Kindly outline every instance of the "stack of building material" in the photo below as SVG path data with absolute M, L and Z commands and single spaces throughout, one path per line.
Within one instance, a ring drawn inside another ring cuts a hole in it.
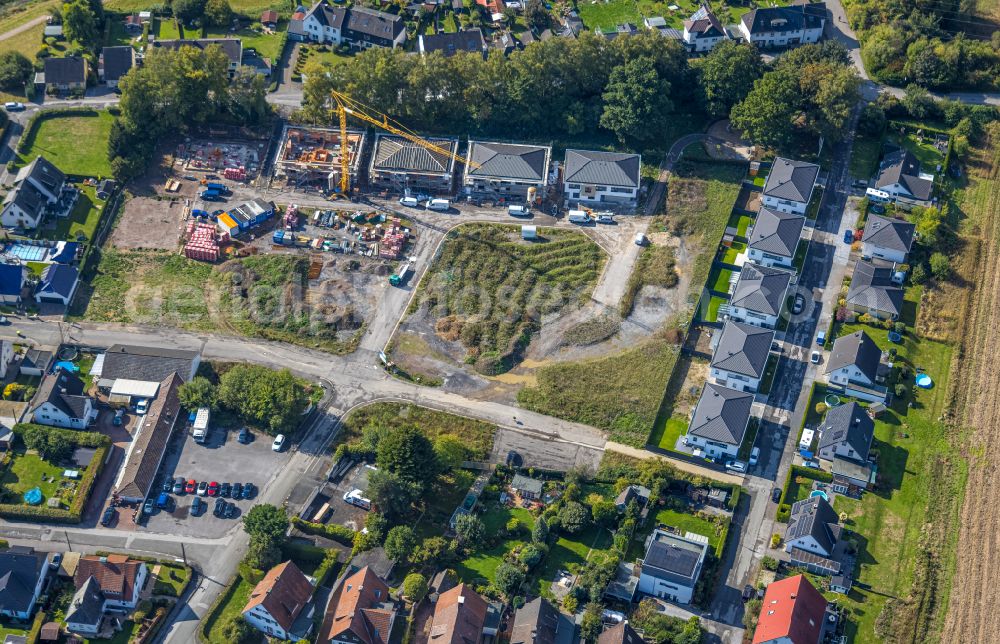
M 211 224 L 192 220 L 187 226 L 187 242 L 184 249 L 185 256 L 192 259 L 214 262 L 218 260 L 220 252 L 219 242 L 223 236 L 218 233 L 216 226 Z M 228 235 L 224 235 L 227 240 Z
M 397 218 L 393 218 L 390 226 L 386 231 L 381 240 L 379 247 L 379 257 L 386 259 L 399 259 L 402 255 L 408 236 L 401 226 L 401 221 Z
M 240 181 L 246 181 L 246 169 L 242 166 L 237 167 L 230 167 L 225 169 L 223 174 L 226 179 Z
M 292 204 L 287 207 L 284 217 L 283 223 L 286 228 L 294 229 L 298 224 L 297 204 Z

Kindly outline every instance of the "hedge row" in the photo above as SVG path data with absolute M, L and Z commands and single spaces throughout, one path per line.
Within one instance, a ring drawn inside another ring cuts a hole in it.
M 356 532 L 348 527 L 335 524 L 323 524 L 313 523 L 297 517 L 292 517 L 291 521 L 293 525 L 305 534 L 323 536 L 331 539 L 347 546 L 352 546 Z
M 778 508 L 776 519 L 780 522 L 788 522 L 791 510 L 791 503 L 788 502 L 788 493 L 793 477 L 797 476 L 826 483 L 832 483 L 833 477 L 831 473 L 821 470 L 796 465 L 792 465 L 789 469 L 782 490 L 781 501 Z
M 204 614 L 197 631 L 197 637 L 199 641 L 204 643 L 209 641 L 208 629 L 209 623 L 213 621 L 215 615 L 223 604 L 229 600 L 239 583 L 241 578 L 238 573 L 231 578 L 229 583 Z
M 28 633 L 26 642 L 29 644 L 36 644 L 39 640 L 41 628 L 46 623 L 47 617 L 46 613 L 41 610 L 36 612 L 31 628 Z

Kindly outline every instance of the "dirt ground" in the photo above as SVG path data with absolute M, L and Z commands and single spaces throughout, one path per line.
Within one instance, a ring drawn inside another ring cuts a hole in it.
M 177 248 L 184 223 L 184 204 L 179 201 L 159 201 L 146 197 L 136 197 L 127 201 L 113 233 L 111 242 L 114 247 L 125 249 L 142 249 L 173 250 Z
M 982 243 L 975 271 L 968 275 L 976 280 L 964 326 L 963 349 L 957 373 L 955 423 L 972 430 L 966 455 L 969 459 L 969 470 L 958 538 L 957 562 L 951 586 L 951 594 L 941 642 L 980 642 L 995 641 L 1000 630 L 1000 593 L 996 592 L 997 570 L 1000 565 L 1000 541 L 997 537 L 997 526 L 1000 522 L 1000 506 L 983 498 L 983 492 L 1000 486 L 1000 452 L 995 448 L 1000 436 L 1000 394 L 1000 371 L 996 367 L 996 357 L 1000 351 L 1000 336 L 995 332 L 1000 324 L 1000 244 L 1000 220 L 995 216 L 1000 210 L 1000 136 L 994 136 L 991 158 L 982 159 L 980 171 L 992 179 L 991 189 L 980 192 L 977 214 L 983 226 L 980 236 Z
M 745 210 L 755 212 L 759 210 L 761 206 L 761 191 L 751 190 L 746 186 L 742 186 L 739 194 L 735 203 L 735 207 Z

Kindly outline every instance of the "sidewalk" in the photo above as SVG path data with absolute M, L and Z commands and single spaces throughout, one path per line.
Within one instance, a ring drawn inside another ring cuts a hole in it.
M 611 450 L 635 458 L 644 460 L 655 459 L 664 461 L 681 471 L 729 484 L 743 485 L 744 481 L 743 477 L 721 472 L 705 467 L 645 450 L 610 441 L 605 444 L 605 450 Z

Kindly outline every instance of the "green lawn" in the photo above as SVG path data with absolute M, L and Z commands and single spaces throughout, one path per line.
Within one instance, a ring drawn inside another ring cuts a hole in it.
M 493 582 L 496 569 L 502 562 L 506 554 L 519 544 L 527 543 L 530 532 L 534 525 L 534 518 L 527 510 L 520 508 L 510 508 L 501 505 L 497 502 L 481 517 L 486 527 L 486 535 L 493 535 L 505 529 L 507 522 L 512 518 L 516 518 L 522 523 L 524 527 L 519 538 L 509 538 L 488 549 L 477 551 L 456 566 L 456 571 L 462 579 L 468 583 L 473 583 L 477 580 L 486 579 Z
M 62 478 L 62 472 L 67 469 L 44 460 L 36 454 L 22 451 L 16 451 L 11 465 L 0 474 L 0 486 L 15 496 L 10 502 L 17 503 L 23 503 L 22 494 L 35 487 L 39 487 L 44 495 L 43 504 L 50 498 L 59 496 L 60 482 L 70 480 Z M 72 498 L 72 494 L 68 492 L 64 502 L 68 505 Z
M 279 22 L 277 31 L 269 34 L 248 28 L 243 28 L 234 32 L 227 29 L 210 28 L 205 31 L 205 38 L 230 38 L 237 37 L 242 40 L 244 50 L 253 48 L 261 56 L 269 59 L 273 62 L 279 58 L 281 53 L 280 49 L 282 42 L 281 32 L 287 29 L 287 21 L 283 20 Z
M 117 633 L 112 637 L 108 639 L 83 639 L 84 644 L 127 644 L 137 635 L 140 624 L 130 621 L 123 622 L 123 629 Z
M 806 257 L 808 252 L 809 244 L 807 241 L 800 240 L 796 248 L 796 252 L 793 258 L 793 266 L 797 272 L 801 272 Z
M 591 557 L 605 555 L 612 545 L 611 532 L 603 527 L 592 525 L 578 534 L 570 536 L 563 535 L 552 546 L 540 565 L 536 575 L 536 584 L 535 592 L 542 596 L 551 597 L 550 587 L 561 569 L 576 573 Z
M 768 358 L 758 391 L 765 394 L 770 392 L 776 370 L 778 359 L 776 355 L 772 354 Z
M 728 298 L 712 295 L 709 301 L 706 315 L 704 319 L 708 322 L 714 322 L 718 321 L 718 313 L 720 306 L 728 302 Z
M 5 638 L 9 635 L 18 636 L 26 636 L 29 632 L 26 630 L 8 626 L 6 622 L 0 622 L 0 638 Z
M 922 171 L 934 173 L 937 164 L 943 163 L 944 155 L 932 145 L 933 136 L 924 136 L 922 142 L 914 133 L 908 132 L 904 135 L 900 134 L 898 130 L 893 131 L 891 127 L 885 138 L 889 143 L 903 147 L 913 153 L 920 163 Z
M 81 234 L 85 240 L 92 240 L 104 208 L 104 202 L 97 199 L 96 194 L 96 188 L 92 186 L 80 185 L 81 193 L 73 210 L 68 217 L 55 219 L 57 225 L 54 230 L 43 230 L 43 236 L 48 239 L 77 241 Z
M 671 416 L 663 426 L 662 434 L 658 436 L 654 433 L 651 437 L 650 442 L 658 445 L 659 447 L 670 450 L 674 450 L 677 441 L 686 431 L 688 427 L 688 422 L 687 418 L 676 416 Z
M 866 180 L 872 178 L 877 170 L 881 149 L 881 139 L 858 134 L 854 140 L 849 172 L 851 176 Z
M 746 237 L 748 228 L 752 221 L 750 216 L 735 212 L 731 215 L 726 228 L 735 228 L 739 237 Z
M 758 187 L 763 188 L 766 183 L 766 174 L 759 174 L 753 177 L 752 180 L 753 185 Z
M 815 220 L 818 215 L 820 205 L 822 201 L 823 193 L 823 188 L 816 187 L 813 193 L 812 199 L 807 207 L 806 218 L 810 220 Z
M 683 28 L 683 21 L 687 19 L 697 10 L 699 3 L 695 0 L 583 0 L 575 4 L 586 26 L 595 31 L 597 27 L 612 28 L 616 25 L 625 22 L 631 22 L 641 27 L 643 17 L 659 16 L 665 18 L 669 27 L 679 29 Z M 750 9 L 736 6 L 732 7 L 719 3 L 712 3 L 714 8 L 723 24 L 731 24 L 738 21 L 739 17 Z M 773 4 L 788 4 L 788 0 L 782 0 Z M 674 11 L 669 10 L 672 5 L 679 7 Z
M 717 268 L 713 270 L 714 278 L 710 276 L 710 288 L 716 292 L 725 293 L 729 293 L 730 284 L 730 280 L 734 273 L 732 269 Z
M 221 626 L 230 619 L 240 615 L 253 589 L 251 584 L 237 576 L 232 586 L 226 590 L 223 599 L 213 612 L 205 618 L 204 630 L 207 635 L 207 643 L 212 644 L 231 644 L 221 633 Z
M 178 26 L 177 22 L 172 19 L 162 19 L 158 18 L 153 21 L 152 30 L 158 40 L 172 40 L 184 38 L 183 28 Z
M 720 541 L 723 531 L 723 526 L 716 523 L 687 512 L 680 512 L 669 509 L 661 509 L 655 516 L 655 522 L 675 527 L 683 531 L 688 531 L 708 537 L 709 543 L 712 548 L 717 550 L 720 546 Z
M 78 114 L 47 118 L 36 121 L 34 130 L 27 133 L 29 145 L 25 152 L 18 157 L 19 164 L 25 164 L 42 154 L 66 174 L 96 177 L 106 177 L 111 175 L 110 163 L 107 158 L 107 146 L 114 117 L 107 110 L 92 114 Z
M 43 15 L 48 14 L 51 9 L 56 8 L 62 3 L 58 0 L 44 0 L 36 3 L 19 3 L 23 8 L 8 13 L 4 18 L 0 19 L 0 34 L 4 34 L 17 28 Z M 44 24 L 39 24 L 27 30 L 4 40 L 0 41 L 0 53 L 8 51 L 16 51 L 23 54 L 34 61 L 36 54 L 43 43 Z M 25 100 L 23 92 L 12 93 L 0 92 L 1 100 Z M 14 3 L 4 3 L 7 8 L 12 8 Z
M 720 261 L 727 264 L 734 265 L 737 259 L 738 255 L 745 252 L 747 247 L 745 243 L 733 241 L 729 247 L 723 249 L 722 255 Z
M 634 0 L 612 0 L 605 2 L 598 0 L 584 0 L 577 4 L 579 14 L 585 25 L 592 30 L 599 28 L 605 29 L 612 28 L 619 23 L 630 22 L 635 24 L 642 23 L 637 4 Z
M 178 596 L 185 585 L 190 578 L 191 573 L 189 569 L 179 565 L 158 564 L 160 567 L 159 575 L 157 576 L 153 592 L 155 594 Z

